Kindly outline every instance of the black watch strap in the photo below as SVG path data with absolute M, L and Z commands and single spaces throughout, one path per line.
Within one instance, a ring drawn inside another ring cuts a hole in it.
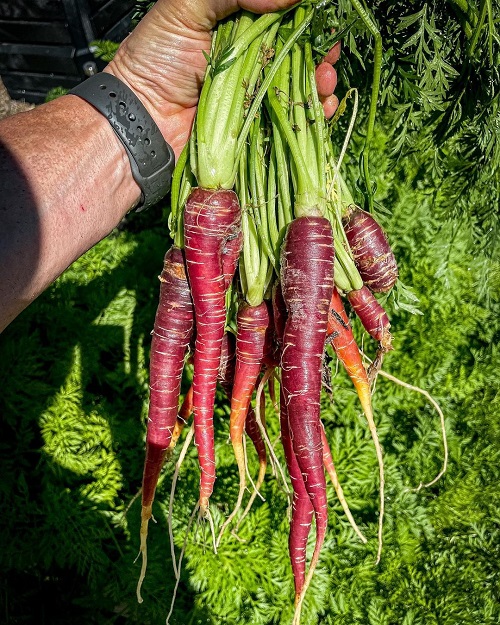
M 69 91 L 69 93 L 84 99 L 106 117 L 126 149 L 129 156 L 133 177 L 141 189 L 142 195 L 137 211 L 144 210 L 164 197 L 169 190 L 175 162 L 175 157 L 172 148 L 164 139 L 158 127 L 142 103 L 132 90 L 116 77 L 103 71 L 90 77 Z

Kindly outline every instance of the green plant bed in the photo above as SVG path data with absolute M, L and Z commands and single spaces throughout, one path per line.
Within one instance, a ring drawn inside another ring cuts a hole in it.
M 400 261 L 400 276 L 418 297 L 422 315 L 412 315 L 388 301 L 396 349 L 385 358 L 384 369 L 403 380 L 426 389 L 439 403 L 445 415 L 450 456 L 447 474 L 432 487 L 415 492 L 412 488 L 431 480 L 442 468 L 443 450 L 438 415 L 423 396 L 379 377 L 373 403 L 386 463 L 386 513 L 382 562 L 375 566 L 378 507 L 378 473 L 374 449 L 353 390 L 341 371 L 335 375 L 333 404 L 325 394 L 322 414 L 339 475 L 352 512 L 368 538 L 366 547 L 354 536 L 330 487 L 330 524 L 326 544 L 303 611 L 303 624 L 360 625 L 495 625 L 500 621 L 499 576 L 500 443 L 498 354 L 500 341 L 499 262 L 481 257 L 470 231 L 456 222 L 445 223 L 440 212 L 440 190 L 417 182 L 408 162 L 388 172 L 381 151 L 377 161 L 379 198 L 392 214 L 381 218 Z M 140 500 L 133 500 L 141 484 L 148 391 L 149 342 L 158 297 L 158 276 L 169 241 L 158 211 L 128 222 L 80 259 L 0 336 L 1 417 L 0 520 L 1 619 L 3 623 L 164 624 L 175 583 L 167 531 L 168 501 L 174 466 L 168 464 L 155 504 L 149 539 L 149 565 L 143 588 L 144 604 L 138 605 L 134 594 L 140 567 L 138 560 Z M 293 584 L 288 555 L 287 501 L 279 480 L 269 472 L 262 493 L 240 531 L 241 542 L 228 533 L 215 556 L 207 525 L 199 524 L 189 537 L 172 623 L 290 623 L 293 610 Z M 215 524 L 221 524 L 237 497 L 237 472 L 228 438 L 228 409 L 219 396 L 215 417 L 218 475 L 212 505 Z M 175 500 L 173 523 L 177 558 L 182 547 L 187 523 L 198 496 L 197 450 L 191 448 L 182 469 Z M 268 405 L 271 439 L 278 434 L 278 419 Z M 257 474 L 257 461 L 249 445 L 250 474 Z M 486 266 L 489 283 L 479 283 Z M 367 353 L 373 349 L 365 336 Z

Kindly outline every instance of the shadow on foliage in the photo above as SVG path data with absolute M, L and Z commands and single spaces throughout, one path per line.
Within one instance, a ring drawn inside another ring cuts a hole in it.
M 144 407 L 148 392 L 146 369 L 158 293 L 158 277 L 169 239 L 151 229 L 134 235 L 134 249 L 110 270 L 95 271 L 96 277 L 63 277 L 17 318 L 0 336 L 0 377 L 5 383 L 0 399 L 0 505 L 4 511 L 0 523 L 1 611 L 5 624 L 24 623 L 156 623 L 164 620 L 174 585 L 166 528 L 156 534 L 150 548 L 150 565 L 144 589 L 145 601 L 140 607 L 136 602 L 135 591 L 140 565 L 134 561 L 138 547 L 140 504 L 137 500 L 127 514 L 128 528 L 120 516 L 140 487 L 144 452 Z M 172 623 L 188 623 L 194 615 L 192 596 L 184 581 Z M 130 235 L 117 233 L 108 237 L 107 246 L 114 241 Z M 196 618 L 208 623 L 206 616 L 196 611 Z M 86 272 L 85 262 L 74 266 Z M 148 592 L 150 584 L 157 592 Z

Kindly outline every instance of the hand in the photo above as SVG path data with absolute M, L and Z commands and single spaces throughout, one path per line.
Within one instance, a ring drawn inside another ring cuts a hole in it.
M 115 57 L 106 70 L 125 82 L 140 98 L 158 125 L 164 137 L 174 150 L 177 158 L 188 139 L 197 105 L 206 66 L 203 51 L 210 52 L 211 30 L 219 20 L 241 8 L 258 13 L 263 13 L 281 9 L 294 4 L 297 0 L 159 0 L 121 45 Z

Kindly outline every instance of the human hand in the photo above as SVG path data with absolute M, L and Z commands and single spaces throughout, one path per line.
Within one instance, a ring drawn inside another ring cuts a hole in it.
M 123 42 L 112 61 L 105 69 L 126 83 L 139 97 L 158 125 L 165 139 L 172 146 L 177 158 L 188 139 L 197 105 L 206 66 L 206 61 L 202 51 L 210 52 L 211 30 L 219 20 L 241 8 L 258 13 L 263 13 L 278 10 L 295 4 L 298 0 L 158 0 L 156 4 Z

